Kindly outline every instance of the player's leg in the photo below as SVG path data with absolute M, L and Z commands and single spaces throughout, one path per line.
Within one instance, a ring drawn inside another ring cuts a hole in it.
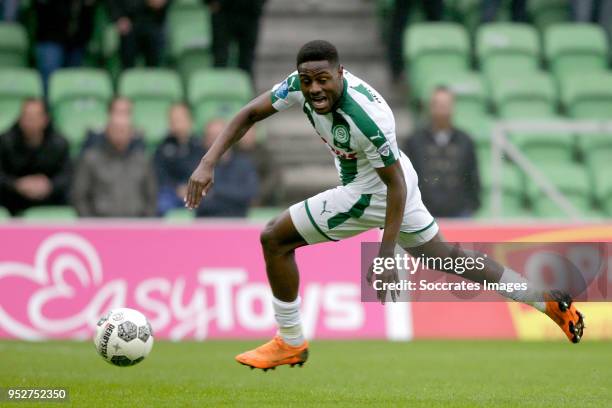
M 269 222 L 264 230 L 261 234 L 260 239 L 266 264 L 266 270 L 269 282 L 275 299 L 285 302 L 292 302 L 296 300 L 298 294 L 299 280 L 299 275 L 297 266 L 295 260 L 295 249 L 308 244 L 296 229 L 291 219 L 289 211 L 285 211 L 283 214 Z
M 464 278 L 481 283 L 485 281 L 510 284 L 525 283 L 528 290 L 507 292 L 499 290 L 500 294 L 513 300 L 528 304 L 545 313 L 559 325 L 569 339 L 575 343 L 579 342 L 583 333 L 584 323 L 582 314 L 575 308 L 569 295 L 557 291 L 543 292 L 532 284 L 525 278 L 513 270 L 500 264 L 490 257 L 480 257 L 484 259 L 484 268 L 467 270 L 460 275 Z M 424 256 L 430 258 L 475 258 L 481 255 L 475 252 L 463 249 L 456 245 L 452 245 L 445 241 L 441 234 L 437 233 L 426 242 L 411 246 L 410 238 L 414 241 L 415 237 L 410 237 L 410 234 L 403 233 L 399 240 L 403 242 L 403 247 L 413 256 Z M 454 269 L 439 269 L 443 272 L 454 273 Z
M 341 186 L 324 192 L 294 205 L 286 212 L 270 223 L 262 233 L 261 239 L 269 282 L 272 288 L 275 317 L 279 327 L 279 334 L 271 341 L 255 349 L 235 357 L 240 363 L 253 367 L 267 369 L 283 364 L 300 365 L 308 358 L 308 342 L 304 340 L 299 313 L 300 299 L 298 295 L 299 276 L 294 253 L 295 249 L 302 246 L 324 242 L 335 241 L 352 236 L 378 225 L 375 221 L 371 220 L 369 225 L 365 220 L 369 206 L 371 194 L 362 195 Z
M 298 295 L 299 281 L 299 274 L 295 259 L 295 249 L 307 244 L 293 224 L 289 211 L 285 211 L 283 214 L 269 222 L 261 234 L 260 238 L 266 265 L 266 271 L 273 295 L 273 306 L 275 317 L 278 327 L 278 334 L 270 341 L 259 347 L 236 356 L 237 361 L 252 368 L 271 369 L 278 365 L 288 364 L 292 366 L 296 364 L 302 365 L 306 361 L 308 354 L 308 345 L 303 336 L 301 322 L 299 313 L 300 299 Z

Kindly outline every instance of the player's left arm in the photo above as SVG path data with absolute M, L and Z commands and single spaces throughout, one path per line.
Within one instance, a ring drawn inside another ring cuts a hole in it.
M 399 234 L 402 223 L 407 193 L 407 188 L 400 162 L 401 161 L 397 160 L 392 164 L 384 167 L 376 168 L 377 173 L 387 187 L 386 212 L 384 231 L 379 254 L 381 256 L 393 257 L 395 247 Z
M 383 236 L 378 256 L 380 258 L 393 258 L 395 246 L 398 238 L 403 218 L 407 189 L 402 169 L 399 161 L 396 160 L 391 164 L 384 167 L 379 167 L 375 168 L 380 178 L 387 186 L 386 212 L 384 230 Z M 399 278 L 397 268 L 393 267 L 385 270 L 382 274 L 378 275 L 378 279 L 384 282 L 398 282 Z M 377 298 L 383 304 L 385 304 L 387 289 L 377 290 Z M 394 303 L 399 295 L 399 291 L 395 290 L 391 290 L 391 297 Z M 373 280 L 373 270 L 371 267 L 366 279 L 371 284 Z

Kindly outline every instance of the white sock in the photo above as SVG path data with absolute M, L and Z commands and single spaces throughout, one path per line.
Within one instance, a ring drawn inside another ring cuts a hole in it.
M 278 333 L 286 343 L 292 346 L 299 346 L 303 344 L 305 340 L 302 331 L 302 327 L 299 312 L 299 306 L 301 302 L 301 298 L 298 296 L 293 302 L 285 302 L 273 297 L 273 306 L 277 323 L 278 323 L 279 329 Z
M 511 292 L 502 290 L 497 291 L 503 296 L 532 306 L 542 312 L 546 312 L 546 304 L 543 298 L 542 290 L 538 288 L 531 282 L 513 270 L 508 268 L 504 268 L 504 272 L 500 278 L 499 283 L 510 284 L 525 283 L 527 287 L 527 290 L 516 290 Z

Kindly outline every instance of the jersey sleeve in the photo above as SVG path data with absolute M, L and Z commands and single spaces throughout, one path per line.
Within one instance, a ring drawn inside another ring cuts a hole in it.
M 395 135 L 394 122 L 387 117 L 382 111 L 369 110 L 363 107 L 349 95 L 347 95 L 347 100 L 343 106 L 343 110 L 348 114 L 356 127 L 355 132 L 357 146 L 365 155 L 374 168 L 380 168 L 388 166 L 392 164 L 400 157 Z
M 292 72 L 286 79 L 274 86 L 271 91 L 271 101 L 273 106 L 278 112 L 289 108 L 295 104 L 303 102 L 303 96 L 301 92 L 299 79 L 297 71 Z
M 397 150 L 397 146 L 394 146 L 393 141 L 386 137 L 383 139 L 377 139 L 383 134 L 382 133 L 372 136 L 367 136 L 364 134 L 357 134 L 357 142 L 363 152 L 374 168 L 380 168 L 388 166 L 394 163 L 400 155 Z

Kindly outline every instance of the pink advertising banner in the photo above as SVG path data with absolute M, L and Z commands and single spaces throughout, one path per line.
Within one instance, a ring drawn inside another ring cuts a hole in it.
M 10 223 L 0 224 L 0 337 L 33 340 L 52 338 L 90 338 L 99 316 L 110 308 L 125 306 L 140 310 L 149 318 L 158 338 L 172 339 L 245 338 L 267 338 L 275 332 L 275 325 L 259 238 L 262 226 L 237 222 L 172 225 L 162 222 L 85 221 L 71 224 L 48 224 Z M 555 324 L 534 309 L 512 302 L 467 302 L 462 303 L 410 302 L 392 304 L 362 303 L 360 289 L 360 244 L 380 240 L 380 231 L 374 230 L 348 240 L 302 248 L 296 252 L 301 276 L 302 316 L 306 335 L 311 338 L 382 338 L 400 340 L 417 338 L 501 338 L 541 339 L 563 338 Z M 612 223 L 578 225 L 537 223 L 523 224 L 485 224 L 445 221 L 440 225 L 447 240 L 459 242 L 612 242 Z M 595 302 L 578 305 L 588 318 L 588 336 L 592 339 L 612 339 L 612 303 Z M 612 267 L 612 256 L 607 263 Z
M 264 264 L 259 244 L 260 225 L 227 223 L 180 226 L 157 223 L 103 223 L 86 222 L 66 225 L 34 225 L 11 223 L 0 226 L 0 337 L 33 340 L 51 338 L 90 338 L 99 316 L 110 308 L 126 306 L 140 310 L 148 317 L 158 338 L 172 339 L 241 338 L 260 338 L 272 336 L 275 328 Z M 405 303 L 383 308 L 380 304 L 360 302 L 359 251 L 361 241 L 378 241 L 379 231 L 370 232 L 339 243 L 328 243 L 299 250 L 297 256 L 301 271 L 302 312 L 306 334 L 312 338 L 385 338 L 408 339 L 412 336 L 410 304 Z

